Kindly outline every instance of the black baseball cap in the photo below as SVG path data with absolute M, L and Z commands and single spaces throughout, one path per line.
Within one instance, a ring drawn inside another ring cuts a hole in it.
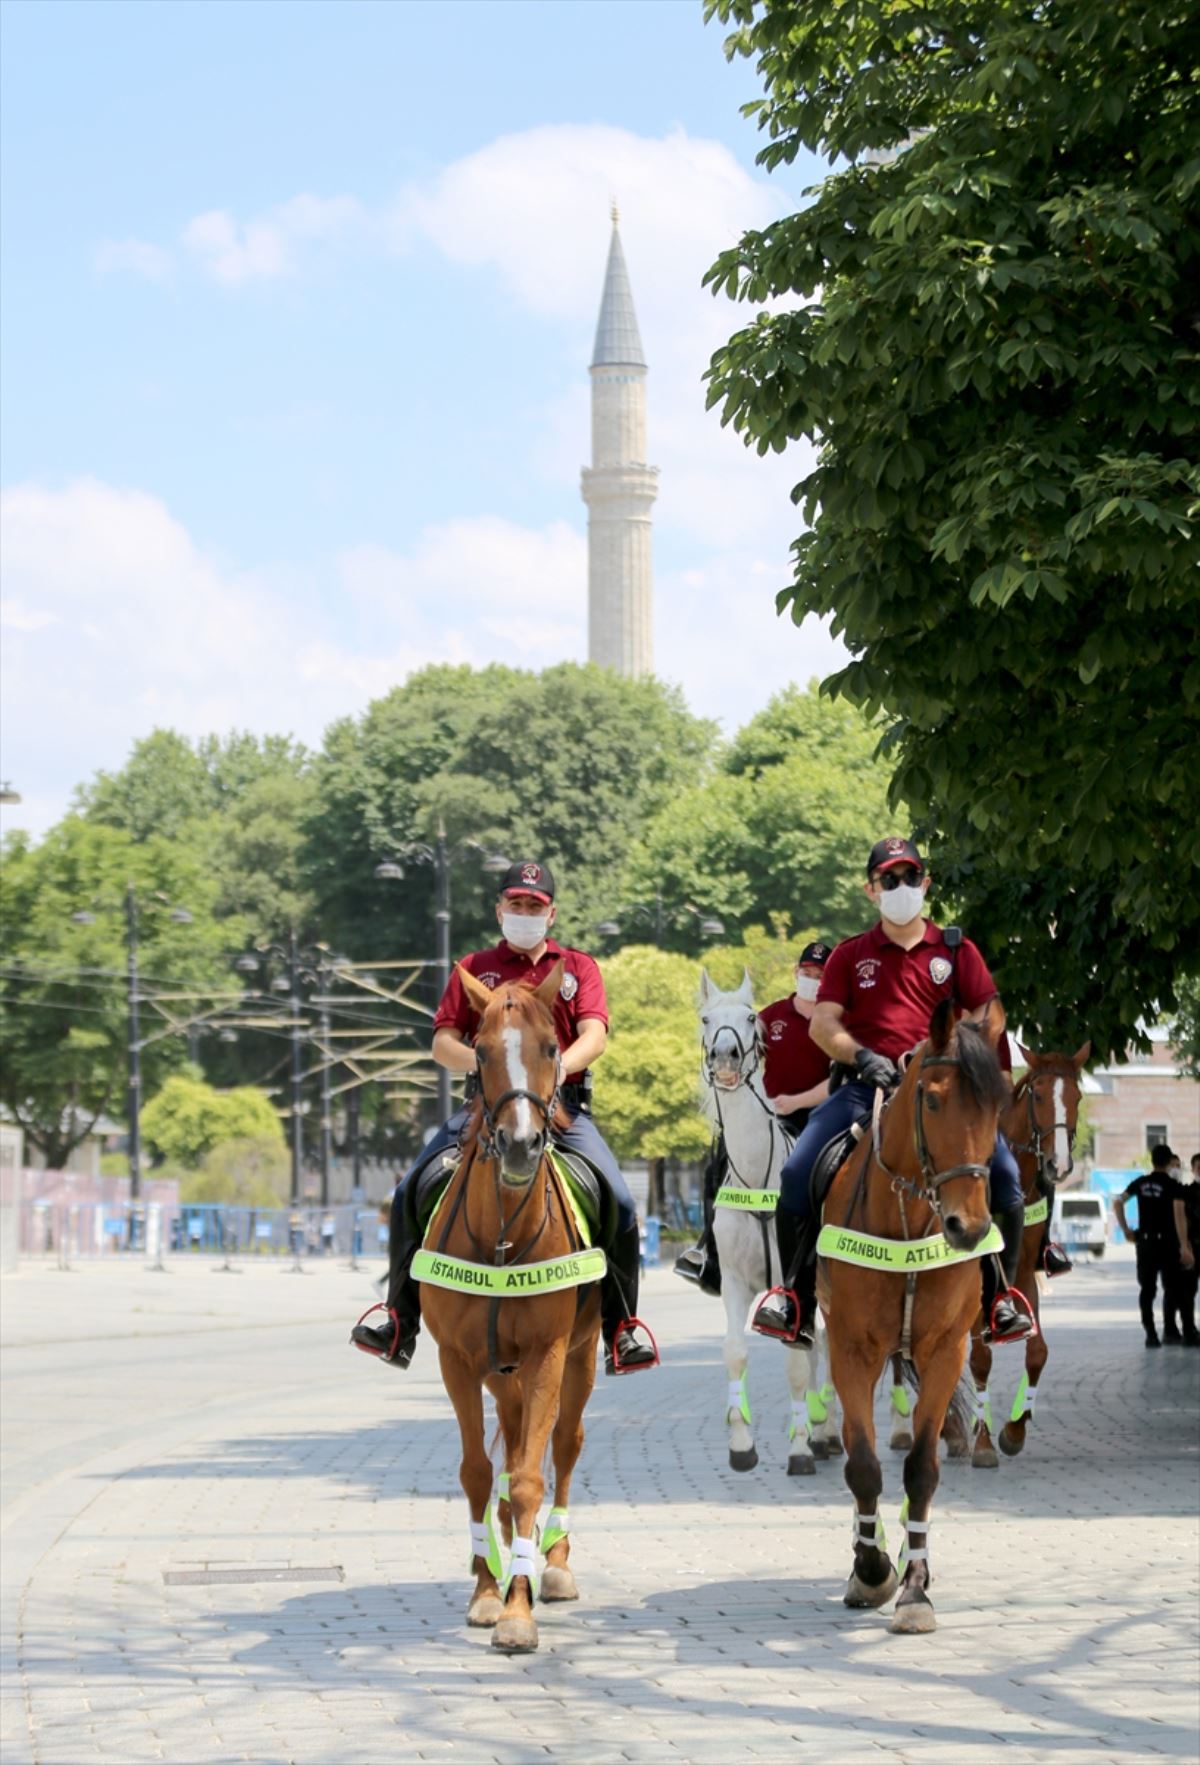
M 923 874 L 925 867 L 924 861 L 913 841 L 896 836 L 888 836 L 874 844 L 867 861 L 866 872 L 868 879 L 876 870 L 885 871 L 903 864 L 915 865 Z
M 813 964 L 824 965 L 831 954 L 831 946 L 821 941 L 814 941 L 807 944 L 800 952 L 796 960 L 796 965 Z
M 534 861 L 517 861 L 510 865 L 501 878 L 498 892 L 500 896 L 511 895 L 529 895 L 550 905 L 554 901 L 555 885 L 551 871 L 545 864 Z

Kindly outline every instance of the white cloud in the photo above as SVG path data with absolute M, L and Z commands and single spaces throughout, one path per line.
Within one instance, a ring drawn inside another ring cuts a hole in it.
M 241 224 L 225 210 L 215 209 L 194 217 L 183 229 L 182 244 L 205 274 L 228 287 L 293 275 L 298 271 L 297 250 L 298 246 L 345 241 L 366 225 L 365 210 L 353 197 L 322 198 L 305 192 L 289 200 L 262 217 Z
M 94 254 L 94 266 L 99 273 L 104 274 L 126 271 L 152 281 L 162 282 L 168 279 L 172 273 L 174 265 L 171 253 L 149 242 L 132 238 L 121 241 L 101 241 Z

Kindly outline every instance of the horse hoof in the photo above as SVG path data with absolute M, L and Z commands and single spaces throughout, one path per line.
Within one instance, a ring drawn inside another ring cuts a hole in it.
M 833 1435 L 824 1442 L 828 1456 L 832 1458 L 842 1455 L 844 1451 L 844 1447 L 841 1439 L 838 1435 Z
M 972 1455 L 971 1463 L 973 1468 L 980 1469 L 991 1469 L 998 1468 L 999 1459 L 994 1447 L 989 1446 L 985 1447 L 976 1447 Z
M 924 1634 L 934 1631 L 937 1627 L 936 1615 L 933 1606 L 923 1594 L 915 1594 L 903 1603 L 898 1603 L 889 1625 L 890 1631 L 895 1634 Z
M 493 1628 L 503 1616 L 504 1610 L 503 1602 L 497 1593 L 481 1593 L 472 1600 L 467 1613 L 467 1623 L 469 1627 L 486 1628 Z
M 491 1638 L 493 1647 L 507 1654 L 532 1653 L 538 1649 L 538 1633 L 536 1624 L 532 1618 L 517 1616 L 503 1616 L 496 1625 Z
M 843 1598 L 846 1605 L 855 1608 L 877 1608 L 887 1603 L 893 1596 L 898 1585 L 898 1575 L 889 1560 L 887 1575 L 882 1582 L 874 1586 L 861 1580 L 855 1571 L 851 1571 Z
M 808 1454 L 797 1454 L 789 1456 L 787 1467 L 787 1476 L 814 1476 L 816 1471 L 814 1455 Z
M 539 1596 L 543 1602 L 578 1600 L 579 1592 L 573 1574 L 568 1567 L 563 1566 L 547 1565 L 542 1574 Z
M 898 1430 L 892 1433 L 889 1444 L 891 1449 L 906 1452 L 911 1450 L 913 1445 L 913 1438 L 911 1432 L 907 1430 Z
M 830 1450 L 828 1442 L 824 1440 L 813 1438 L 810 1442 L 810 1448 L 813 1458 L 825 1462 L 830 1456 Z
M 746 1472 L 755 1468 L 758 1463 L 758 1456 L 756 1448 L 752 1447 L 744 1451 L 730 1450 L 729 1455 L 730 1468 L 739 1472 Z
M 947 1458 L 953 1460 L 958 1460 L 968 1456 L 970 1449 L 967 1441 L 959 1437 L 946 1438 Z
M 1018 1434 L 1006 1425 L 999 1433 L 998 1442 L 1000 1448 L 1007 1456 L 1014 1457 L 1020 1454 L 1023 1449 L 1025 1441 L 1024 1433 Z

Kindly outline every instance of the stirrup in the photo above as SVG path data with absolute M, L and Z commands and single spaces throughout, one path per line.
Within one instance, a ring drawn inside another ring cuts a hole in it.
M 606 1346 L 605 1357 L 605 1374 L 612 1376 L 620 1376 L 653 1369 L 661 1364 L 656 1338 L 644 1321 L 635 1316 L 624 1320 L 614 1329 L 611 1346 Z M 623 1364 L 617 1357 L 617 1341 L 624 1332 L 640 1329 L 648 1336 L 653 1356 L 651 1360 Z
M 361 1351 L 375 1358 L 379 1358 L 388 1363 L 394 1361 L 399 1351 L 401 1342 L 401 1329 L 398 1314 L 395 1309 L 386 1305 L 381 1302 L 377 1302 L 366 1310 L 357 1321 L 351 1332 L 350 1339 L 351 1344 Z M 356 1340 L 354 1333 L 375 1310 L 384 1310 L 391 1319 L 394 1327 L 393 1343 L 390 1353 Z
M 1072 1272 L 1074 1266 L 1065 1248 L 1054 1240 L 1047 1238 L 1039 1260 L 1041 1271 L 1050 1279 Z M 1059 1266 L 1052 1266 L 1056 1261 Z
M 1016 1342 L 1026 1342 L 1036 1338 L 1040 1333 L 1033 1309 L 1025 1295 L 1014 1286 L 999 1291 L 993 1300 L 986 1329 L 983 1333 L 983 1340 L 993 1346 Z M 1027 1321 L 1029 1328 L 1002 1334 L 997 1333 L 994 1321 L 996 1308 L 1002 1299 L 1008 1299 Z
M 769 1288 L 757 1305 L 751 1321 L 751 1328 L 757 1333 L 769 1338 L 795 1344 L 801 1332 L 802 1312 L 799 1298 L 794 1289 L 782 1286 Z M 789 1330 L 776 1328 L 769 1324 L 760 1322 L 763 1307 L 775 1294 L 789 1299 L 795 1307 L 796 1317 L 795 1325 Z
M 673 1267 L 673 1273 L 693 1284 L 699 1285 L 703 1274 L 706 1260 L 698 1246 L 690 1246 L 677 1257 Z

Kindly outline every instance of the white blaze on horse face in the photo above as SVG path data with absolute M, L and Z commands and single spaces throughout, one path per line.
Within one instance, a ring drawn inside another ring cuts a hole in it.
M 519 1027 L 511 1026 L 504 1029 L 502 1033 L 506 1052 L 508 1079 L 508 1090 L 528 1090 L 528 1078 L 522 1054 L 522 1033 Z M 526 1144 L 532 1137 L 532 1122 L 531 1107 L 527 1098 L 521 1097 L 514 1100 L 515 1116 L 514 1139 Z
M 1071 1157 L 1064 1090 L 1064 1079 L 1056 1078 L 1053 1085 L 1054 1105 L 1054 1155 L 1057 1172 L 1064 1176 L 1071 1167 Z

